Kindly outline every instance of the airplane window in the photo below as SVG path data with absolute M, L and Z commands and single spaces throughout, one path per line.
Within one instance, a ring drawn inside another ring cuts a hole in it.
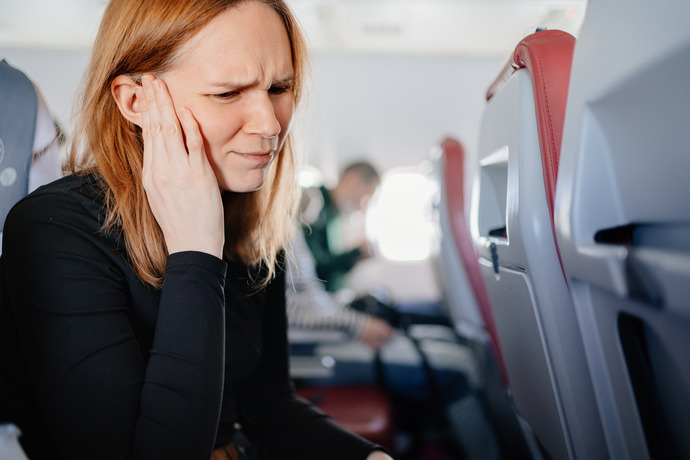
M 393 261 L 417 261 L 427 259 L 430 254 L 434 228 L 432 220 L 432 199 L 436 192 L 437 184 L 430 179 L 425 166 L 414 168 L 396 168 L 385 173 L 382 177 L 380 186 L 367 208 L 365 219 L 365 229 L 367 238 L 376 248 L 380 256 Z

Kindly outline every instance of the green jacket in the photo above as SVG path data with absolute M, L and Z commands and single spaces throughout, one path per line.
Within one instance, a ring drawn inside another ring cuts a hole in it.
M 338 219 L 338 212 L 332 200 L 330 193 L 327 188 L 321 186 L 319 189 L 323 198 L 323 206 L 315 220 L 308 225 L 304 225 L 303 229 L 307 243 L 315 259 L 317 274 L 324 283 L 328 291 L 334 292 L 344 287 L 344 278 L 362 256 L 360 248 L 356 248 L 341 253 L 336 249 L 342 239 Z

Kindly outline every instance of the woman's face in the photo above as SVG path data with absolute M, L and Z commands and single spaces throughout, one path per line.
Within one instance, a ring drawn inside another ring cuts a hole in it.
M 293 84 L 294 80 L 290 41 L 282 19 L 274 10 L 262 3 L 250 0 L 228 9 L 215 18 L 183 45 L 171 69 L 159 76 L 167 85 L 177 110 L 183 107 L 190 109 L 199 125 L 204 141 L 207 156 L 217 178 L 220 188 L 227 191 L 246 192 L 261 188 L 269 166 L 282 145 L 290 125 L 294 104 Z

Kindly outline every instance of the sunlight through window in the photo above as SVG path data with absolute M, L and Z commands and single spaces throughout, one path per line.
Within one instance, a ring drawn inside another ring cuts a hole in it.
M 384 174 L 379 188 L 368 206 L 365 223 L 367 239 L 373 243 L 382 257 L 396 261 L 414 261 L 423 260 L 429 257 L 433 232 L 432 213 L 431 205 L 437 186 L 430 178 L 427 169 L 423 166 L 412 168 L 396 168 Z

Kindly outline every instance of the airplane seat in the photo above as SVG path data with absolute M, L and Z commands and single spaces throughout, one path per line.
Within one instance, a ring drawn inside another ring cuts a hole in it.
M 687 355 L 690 345 L 690 208 L 686 199 L 690 194 L 690 156 L 687 149 L 690 144 L 690 51 L 690 2 L 679 0 L 664 2 L 663 6 L 642 1 L 590 2 L 574 54 L 556 199 L 556 230 L 565 273 L 569 283 L 591 373 L 610 457 L 631 459 L 690 458 L 690 360 Z
M 321 352 L 314 352 L 321 346 L 329 344 L 341 345 L 346 342 L 344 335 L 336 331 L 292 331 L 289 335 L 290 347 L 290 375 L 295 385 L 295 393 L 312 403 L 347 429 L 372 442 L 382 445 L 393 453 L 395 449 L 395 421 L 392 404 L 385 390 L 377 382 L 369 382 L 364 375 L 362 381 L 339 383 L 321 383 L 321 379 L 327 380 L 333 376 L 334 366 L 349 366 L 328 355 L 322 356 Z M 352 368 L 357 369 L 356 363 Z
M 445 138 L 441 144 L 441 204 L 440 208 L 441 242 L 440 257 L 442 265 L 443 290 L 447 300 L 449 314 L 458 333 L 462 336 L 485 341 L 487 336 L 502 379 L 507 382 L 505 367 L 498 343 L 498 339 L 491 310 L 488 301 L 488 296 L 466 222 L 464 183 L 464 148 L 460 142 L 452 138 Z
M 23 72 L 13 67 L 3 59 L 0 63 L 0 80 L 2 84 L 0 88 L 0 132 L 0 187 L 2 191 L 0 195 L 0 233 L 4 227 L 5 218 L 13 205 L 29 192 L 29 170 L 32 160 L 37 111 L 37 97 L 35 89 L 32 83 Z
M 438 147 L 435 168 L 440 193 L 437 205 L 440 234 L 436 258 L 437 273 L 447 310 L 457 334 L 471 346 L 480 368 L 483 380 L 483 399 L 495 427 L 498 440 L 504 453 L 512 458 L 532 458 L 507 393 L 508 378 L 485 283 L 467 223 L 464 188 L 465 178 L 464 170 L 466 159 L 463 145 L 456 139 L 449 137 L 443 140 Z
M 487 91 L 487 104 L 481 123 L 478 163 L 471 196 L 470 228 L 486 287 L 507 372 L 513 404 L 538 454 L 557 459 L 602 458 L 604 441 L 581 336 L 568 287 L 561 266 L 553 222 L 562 131 L 575 37 L 558 30 L 542 30 L 526 37 L 516 46 L 511 59 Z
M 391 453 L 395 453 L 395 433 L 392 421 L 394 416 L 391 406 L 385 394 L 375 385 L 363 384 L 359 385 L 313 385 L 305 387 L 297 387 L 296 393 L 316 406 L 348 430 L 384 447 Z

